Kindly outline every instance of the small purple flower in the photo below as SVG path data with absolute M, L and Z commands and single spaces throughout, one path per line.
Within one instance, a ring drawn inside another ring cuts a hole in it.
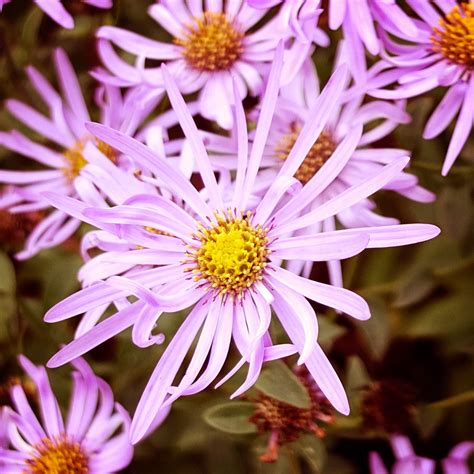
M 433 112 L 426 125 L 423 135 L 424 139 L 431 139 L 443 132 L 458 115 L 442 169 L 442 176 L 446 175 L 459 155 L 472 130 L 474 112 L 474 2 L 458 3 L 454 0 L 436 0 L 432 2 L 423 2 L 415 0 L 406 1 L 419 17 L 416 22 L 418 32 L 416 40 L 400 33 L 396 34 L 404 43 L 398 43 L 384 35 L 384 46 L 391 55 L 384 55 L 384 60 L 372 68 L 367 88 L 369 94 L 375 97 L 393 99 L 415 97 L 441 86 L 449 88 Z M 386 90 L 382 88 L 396 81 L 400 84 L 393 90 Z
M 280 358 L 297 352 L 321 389 L 336 409 L 345 414 L 349 412 L 348 401 L 339 378 L 317 342 L 317 317 L 307 298 L 363 320 L 371 317 L 367 303 L 351 291 L 303 278 L 281 267 L 282 260 L 324 261 L 350 257 L 369 247 L 383 247 L 420 242 L 435 237 L 440 231 L 435 226 L 420 224 L 361 228 L 294 237 L 294 231 L 313 225 L 358 202 L 382 187 L 401 171 L 408 161 L 404 158 L 394 161 L 356 186 L 350 188 L 317 208 L 303 212 L 316 194 L 336 177 L 344 154 L 331 161 L 303 187 L 293 176 L 329 118 L 328 107 L 341 94 L 346 78 L 346 68 L 338 69 L 314 104 L 309 117 L 287 160 L 256 208 L 249 208 L 248 204 L 257 176 L 275 108 L 283 63 L 283 49 L 279 47 L 273 63 L 252 148 L 249 154 L 247 127 L 237 83 L 233 89 L 239 149 L 234 192 L 228 204 L 224 203 L 223 191 L 218 185 L 207 153 L 198 131 L 175 82 L 164 65 L 162 70 L 168 95 L 194 155 L 205 189 L 199 193 L 186 177 L 137 141 L 103 125 L 91 124 L 88 128 L 96 137 L 154 170 L 164 189 L 175 199 L 186 204 L 184 208 L 161 196 L 137 195 L 113 208 L 93 208 L 71 199 L 48 193 L 51 203 L 122 239 L 97 258 L 112 265 L 125 265 L 130 269 L 94 283 L 54 306 L 45 317 L 46 322 L 55 322 L 114 304 L 118 311 L 102 321 L 93 320 L 93 327 L 61 350 L 50 361 L 48 366 L 55 367 L 70 361 L 131 326 L 133 342 L 144 348 L 163 340 L 153 331 L 162 314 L 192 308 L 161 357 L 141 398 L 132 423 L 131 438 L 136 443 L 147 433 L 151 422 L 160 410 L 181 396 L 199 392 L 213 382 L 225 363 L 232 339 L 242 356 L 241 361 L 220 383 L 224 382 L 247 362 L 249 366 L 247 377 L 233 397 L 240 395 L 255 383 L 264 361 Z M 292 344 L 274 345 L 268 332 L 272 308 L 288 334 Z M 198 342 L 183 378 L 174 385 L 174 380 L 195 338 Z M 131 303 L 126 297 L 133 295 L 139 299 Z
M 44 115 L 21 101 L 11 99 L 6 101 L 6 107 L 13 116 L 35 132 L 49 141 L 53 146 L 46 146 L 31 140 L 19 131 L 0 132 L 0 145 L 35 161 L 46 168 L 39 171 L 20 171 L 0 170 L 0 183 L 15 185 L 7 188 L 0 197 L 0 207 L 15 213 L 49 209 L 50 205 L 41 195 L 42 191 L 54 189 L 56 192 L 71 196 L 82 195 L 81 190 L 77 185 L 77 178 L 87 161 L 83 154 L 84 145 L 92 138 L 84 125 L 90 118 L 78 81 L 71 64 L 63 50 L 57 49 L 54 55 L 56 70 L 62 93 L 61 96 L 33 66 L 28 67 L 27 73 L 33 86 L 48 108 L 49 116 Z M 123 98 L 118 89 L 112 86 L 107 85 L 99 89 L 96 97 L 101 113 L 101 122 L 130 134 L 135 134 L 138 127 L 154 105 L 150 101 L 147 107 L 136 106 L 140 91 L 132 90 Z M 29 258 L 43 249 L 60 244 L 72 235 L 80 225 L 80 221 L 71 218 L 62 211 L 55 210 L 39 223 L 27 239 L 25 249 L 16 256 L 22 259 Z M 118 159 L 117 153 L 111 148 L 103 143 L 95 142 L 108 158 L 113 161 Z
M 249 32 L 262 18 L 267 11 L 252 9 L 244 0 L 228 0 L 224 6 L 222 0 L 205 1 L 205 9 L 202 1 L 181 0 L 175 1 L 166 0 L 151 6 L 148 11 L 151 17 L 174 37 L 172 43 L 158 42 L 117 27 L 103 26 L 97 31 L 99 52 L 105 66 L 113 73 L 113 77 L 101 71 L 95 71 L 95 78 L 121 86 L 146 85 L 150 91 L 150 95 L 163 92 L 164 84 L 160 67 L 146 67 L 145 63 L 147 59 L 165 61 L 181 92 L 185 94 L 199 92 L 199 114 L 211 120 L 215 120 L 223 128 L 230 129 L 233 121 L 231 106 L 233 101 L 232 76 L 237 83 L 241 97 L 246 97 L 248 92 L 256 97 L 263 91 L 264 75 L 268 68 L 280 38 L 289 36 L 276 17 L 255 31 Z M 294 47 L 287 52 L 286 67 L 283 77 L 294 75 L 312 45 L 295 42 Z M 111 43 L 136 56 L 136 64 L 132 66 L 117 55 Z
M 410 440 L 405 436 L 399 435 L 393 435 L 390 440 L 396 459 L 395 463 L 391 472 L 394 474 L 435 474 L 436 464 L 434 460 L 416 455 L 413 450 Z M 470 470 L 467 462 L 468 457 L 474 450 L 474 441 L 466 441 L 458 444 L 451 450 L 447 457 L 441 461 L 443 474 L 470 474 Z M 369 458 L 369 462 L 371 474 L 389 474 L 389 470 L 385 466 L 379 455 L 375 452 L 371 452 Z
M 2 471 L 12 474 L 54 472 L 67 472 L 81 474 L 107 474 L 117 472 L 129 465 L 133 455 L 133 448 L 129 442 L 128 433 L 130 426 L 130 417 L 124 408 L 114 401 L 111 389 L 105 381 L 95 375 L 87 363 L 82 358 L 72 362 L 75 369 L 72 374 L 73 386 L 67 421 L 63 419 L 58 402 L 51 388 L 45 367 L 33 365 L 25 356 L 20 356 L 19 361 L 25 371 L 35 384 L 38 392 L 41 421 L 36 416 L 28 401 L 21 385 L 15 385 L 11 390 L 11 396 L 15 409 L 7 407 L 0 409 L 0 415 L 6 423 L 6 436 L 5 443 L 0 445 L 0 464 Z

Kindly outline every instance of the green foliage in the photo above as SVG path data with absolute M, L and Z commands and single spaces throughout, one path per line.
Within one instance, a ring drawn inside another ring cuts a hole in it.
M 258 390 L 275 399 L 300 408 L 309 408 L 312 403 L 306 388 L 292 371 L 281 361 L 275 361 L 266 365 L 255 385 Z

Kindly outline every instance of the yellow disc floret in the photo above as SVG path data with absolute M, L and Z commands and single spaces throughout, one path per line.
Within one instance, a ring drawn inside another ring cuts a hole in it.
M 252 225 L 251 220 L 252 215 L 250 211 L 238 218 L 229 210 L 222 215 L 216 214 L 216 222 L 207 227 L 201 224 L 195 237 L 199 243 L 188 252 L 189 261 L 196 265 L 188 270 L 193 272 L 195 280 L 205 280 L 209 288 L 215 289 L 222 294 L 227 294 L 233 297 L 241 297 L 243 292 L 256 282 L 262 279 L 263 270 L 267 264 L 269 254 L 267 232 L 261 225 Z
M 74 441 L 70 441 L 64 435 L 57 440 L 43 439 L 39 445 L 35 446 L 36 451 L 34 456 L 26 461 L 28 467 L 22 474 L 89 474 L 88 458 L 82 449 L 80 444 Z
M 315 142 L 298 169 L 295 174 L 295 178 L 299 180 L 302 184 L 306 184 L 319 170 L 330 157 L 336 148 L 336 145 L 330 132 L 323 131 Z M 299 135 L 300 131 L 300 127 L 296 124 L 292 124 L 289 132 L 278 141 L 274 149 L 274 154 L 276 158 L 283 160 L 287 158 Z
M 87 164 L 87 160 L 83 157 L 83 150 L 87 140 L 79 140 L 70 148 L 66 150 L 63 154 L 66 159 L 67 163 L 63 170 L 64 173 L 68 179 L 73 180 L 78 176 L 83 167 Z M 117 152 L 108 144 L 97 139 L 94 139 L 94 143 L 99 150 L 108 158 L 115 163 L 117 158 Z
M 455 7 L 439 21 L 439 27 L 434 27 L 431 38 L 432 50 L 443 55 L 449 62 L 465 67 L 470 70 L 474 69 L 474 3 L 462 3 Z
M 189 66 L 200 71 L 211 71 L 228 70 L 240 57 L 243 51 L 243 45 L 244 33 L 240 31 L 235 23 L 228 20 L 224 13 L 205 12 L 202 18 L 196 19 L 196 24 L 188 25 L 185 33 L 186 39 L 175 38 L 174 43 L 184 47 L 182 54 Z

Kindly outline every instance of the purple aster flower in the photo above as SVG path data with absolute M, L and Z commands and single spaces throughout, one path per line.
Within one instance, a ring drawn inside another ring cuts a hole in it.
M 243 0 L 229 0 L 223 4 L 222 0 L 206 1 L 204 9 L 202 0 L 163 1 L 150 7 L 148 13 L 163 28 L 173 36 L 172 44 L 152 40 L 121 28 L 105 26 L 97 31 L 99 53 L 105 66 L 113 73 L 114 78 L 101 71 L 95 71 L 95 78 L 121 86 L 147 85 L 151 97 L 165 88 L 160 67 L 144 67 L 147 59 L 165 61 L 183 94 L 199 92 L 199 114 L 211 120 L 215 120 L 222 128 L 231 129 L 233 119 L 231 107 L 233 99 L 232 78 L 237 82 L 241 98 L 249 93 L 256 96 L 262 92 L 266 73 L 280 39 L 289 35 L 278 18 L 274 18 L 256 31 L 250 31 L 263 17 L 267 11 L 253 9 Z M 291 49 L 287 51 L 283 76 L 289 78 L 296 72 L 312 46 L 296 41 Z M 135 66 L 128 64 L 115 53 L 112 43 L 137 57 Z
M 364 95 L 360 94 L 347 102 L 342 102 L 343 94 L 340 101 L 334 100 L 327 123 L 294 175 L 302 184 L 306 184 L 332 156 L 338 145 L 351 135 L 351 145 L 346 150 L 347 161 L 333 181 L 308 204 L 309 208 L 314 209 L 349 188 L 362 182 L 366 177 L 377 173 L 389 162 L 409 155 L 407 150 L 392 148 L 376 148 L 371 145 L 385 137 L 401 123 L 409 123 L 410 117 L 405 111 L 405 102 L 392 103 L 381 101 L 373 101 L 363 104 Z M 302 129 L 310 118 L 313 105 L 319 97 L 319 80 L 312 61 L 306 61 L 301 71 L 292 83 L 281 89 L 263 155 L 256 193 L 260 194 L 266 191 L 289 155 Z M 378 215 L 374 211 L 375 203 L 367 197 L 350 207 L 344 208 L 340 213 L 299 231 L 297 235 L 308 235 L 325 230 L 335 230 L 337 221 L 347 228 L 398 224 L 398 219 Z M 235 139 L 202 132 L 208 149 L 216 151 L 213 162 L 217 169 L 235 168 L 237 151 Z M 402 171 L 383 187 L 420 202 L 431 202 L 436 198 L 433 194 L 418 185 L 418 180 L 414 175 Z M 332 284 L 342 286 L 341 266 L 339 261 L 331 260 L 328 264 Z M 304 275 L 309 275 L 312 267 L 312 261 L 293 261 L 286 266 L 299 274 L 304 264 Z M 362 126 L 369 128 L 361 134 L 356 132 Z
M 15 409 L 3 407 L 3 415 L 6 419 L 7 440 L 5 445 L 0 445 L 0 464 L 9 474 L 56 472 L 72 472 L 80 474 L 104 474 L 117 472 L 129 464 L 133 455 L 133 449 L 129 442 L 128 433 L 130 425 L 130 417 L 124 408 L 114 401 L 111 389 L 105 381 L 95 375 L 87 363 L 82 359 L 77 359 L 73 364 L 75 369 L 72 374 L 73 386 L 67 421 L 63 419 L 58 402 L 51 388 L 45 367 L 33 365 L 25 356 L 20 356 L 19 361 L 25 371 L 35 384 L 38 392 L 41 421 L 36 416 L 21 385 L 16 385 L 10 390 Z
M 46 168 L 39 171 L 20 171 L 0 170 L 0 183 L 15 185 L 7 188 L 0 197 L 0 207 L 5 208 L 14 213 L 34 211 L 48 209 L 51 205 L 40 195 L 43 191 L 53 189 L 62 194 L 72 196 L 83 195 L 76 179 L 87 162 L 82 152 L 86 143 L 92 137 L 84 125 L 90 118 L 78 81 L 71 64 L 63 50 L 57 49 L 54 55 L 56 70 L 62 93 L 61 96 L 35 68 L 30 66 L 27 71 L 32 84 L 49 110 L 49 116 L 44 115 L 26 104 L 17 100 L 6 100 L 6 107 L 13 116 L 35 132 L 49 141 L 51 147 L 32 141 L 19 131 L 0 132 L 0 145 L 35 161 Z M 101 122 L 130 134 L 134 134 L 155 103 L 149 102 L 147 107 L 139 108 L 136 104 L 141 91 L 132 90 L 123 98 L 117 88 L 107 85 L 99 90 L 96 97 L 101 113 Z M 27 239 L 24 251 L 17 255 L 20 259 L 28 258 L 43 249 L 60 244 L 72 235 L 81 223 L 61 211 L 55 210 L 39 223 Z M 119 158 L 116 152 L 104 143 L 96 142 L 99 147 L 110 160 L 115 161 Z
M 399 435 L 393 435 L 390 440 L 396 459 L 395 464 L 391 472 L 394 474 L 435 474 L 436 464 L 434 460 L 416 455 L 413 450 L 410 440 L 405 436 Z M 458 444 L 449 452 L 448 456 L 441 461 L 443 474 L 470 474 L 470 470 L 467 462 L 468 457 L 474 450 L 474 441 L 466 441 Z M 381 459 L 377 453 L 371 452 L 369 459 L 371 474 L 389 474 L 390 471 L 385 467 Z
M 440 86 L 449 88 L 433 112 L 426 125 L 423 135 L 424 139 L 431 139 L 442 133 L 457 116 L 457 119 L 442 169 L 442 175 L 446 175 L 459 155 L 472 130 L 474 111 L 474 2 L 458 3 L 454 0 L 435 0 L 431 2 L 409 0 L 407 2 L 420 18 L 416 22 L 418 33 L 415 40 L 401 33 L 396 34 L 404 43 L 397 43 L 384 35 L 384 46 L 392 56 L 384 55 L 385 60 L 374 66 L 367 87 L 368 93 L 374 97 L 394 99 L 408 98 L 423 94 Z M 396 80 L 400 84 L 393 90 L 386 90 L 382 88 Z
M 403 158 L 394 161 L 356 186 L 352 187 L 315 209 L 302 212 L 318 192 L 333 181 L 346 157 L 347 138 L 339 145 L 332 159 L 304 187 L 293 176 L 329 118 L 330 104 L 340 96 L 346 79 L 345 67 L 337 71 L 315 103 L 308 119 L 287 160 L 256 208 L 249 210 L 248 201 L 254 186 L 272 121 L 283 64 L 283 49 L 279 47 L 273 63 L 252 148 L 249 154 L 246 122 L 237 86 L 234 82 L 234 100 L 239 151 L 234 193 L 229 203 L 225 203 L 207 153 L 191 115 L 171 75 L 163 65 L 162 71 L 168 95 L 195 157 L 205 189 L 200 194 L 181 173 L 142 144 L 119 132 L 99 124 L 92 124 L 87 128 L 100 140 L 154 169 L 169 193 L 186 203 L 184 210 L 169 199 L 138 194 L 121 205 L 106 209 L 91 208 L 73 199 L 48 193 L 51 202 L 134 245 L 135 251 L 111 243 L 108 251 L 97 257 L 116 265 L 135 265 L 124 275 L 118 274 L 92 284 L 54 306 L 45 317 L 46 322 L 60 321 L 113 303 L 118 310 L 65 347 L 50 360 L 49 365 L 55 367 L 73 359 L 132 325 L 132 339 L 143 348 L 158 341 L 153 329 L 164 313 L 192 308 L 163 353 L 145 389 L 132 422 L 131 436 L 133 443 L 141 439 L 160 410 L 181 396 L 200 392 L 215 379 L 223 367 L 232 339 L 242 356 L 240 362 L 220 383 L 224 382 L 247 362 L 249 367 L 245 382 L 232 396 L 238 396 L 254 384 L 264 361 L 283 357 L 298 352 L 300 364 L 304 363 L 327 398 L 342 413 L 349 413 L 347 397 L 336 373 L 317 342 L 317 318 L 308 298 L 362 320 L 370 316 L 367 302 L 351 291 L 303 278 L 281 267 L 282 261 L 299 260 L 323 261 L 350 257 L 369 247 L 384 247 L 424 241 L 438 235 L 439 229 L 434 226 L 421 224 L 361 228 L 294 237 L 294 231 L 313 225 L 366 197 L 382 187 L 403 169 L 408 160 Z M 268 332 L 272 308 L 291 339 L 291 344 L 274 345 Z M 197 344 L 183 378 L 174 386 L 174 380 L 193 342 L 197 337 Z M 138 299 L 131 304 L 126 298 L 133 295 Z

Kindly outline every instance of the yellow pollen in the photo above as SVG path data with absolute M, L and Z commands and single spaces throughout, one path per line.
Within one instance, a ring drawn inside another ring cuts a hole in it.
M 36 453 L 33 458 L 27 460 L 28 467 L 22 474 L 89 474 L 88 458 L 83 451 L 79 443 L 68 440 L 65 436 L 61 436 L 58 440 L 43 439 L 36 447 Z
M 462 3 L 455 7 L 439 21 L 440 27 L 434 27 L 431 38 L 432 50 L 443 55 L 445 59 L 452 63 L 465 67 L 470 70 L 474 69 L 474 3 Z
M 187 253 L 188 261 L 195 263 L 194 267 L 187 270 L 194 272 L 194 278 L 197 282 L 202 279 L 206 280 L 210 288 L 215 289 L 220 293 L 240 298 L 244 291 L 263 278 L 263 271 L 267 264 L 270 251 L 267 246 L 268 240 L 267 235 L 268 229 L 264 229 L 260 224 L 255 226 L 251 222 L 251 213 L 248 212 L 240 217 L 235 217 L 232 211 L 228 210 L 221 215 L 216 213 L 217 222 L 209 227 L 201 225 L 195 237 L 200 243 Z
M 330 133 L 324 130 L 315 142 L 298 169 L 294 175 L 301 183 L 306 184 L 319 170 L 334 152 L 336 145 Z M 281 160 L 286 160 L 298 137 L 300 132 L 300 128 L 297 124 L 292 124 L 289 133 L 283 136 L 277 143 L 274 149 L 274 155 Z
M 76 178 L 82 169 L 87 164 L 87 160 L 83 157 L 83 151 L 86 140 L 78 141 L 70 148 L 63 153 L 67 161 L 67 166 L 64 167 L 63 171 L 67 178 L 72 181 Z M 94 138 L 96 147 L 108 158 L 114 163 L 117 161 L 117 154 L 116 150 L 106 143 Z
M 202 18 L 195 20 L 198 25 L 186 25 L 185 39 L 174 38 L 174 43 L 183 47 L 182 54 L 189 66 L 195 69 L 203 71 L 211 71 L 228 70 L 240 57 L 243 51 L 243 45 L 244 33 L 239 31 L 235 23 L 228 20 L 224 13 L 205 12 Z

